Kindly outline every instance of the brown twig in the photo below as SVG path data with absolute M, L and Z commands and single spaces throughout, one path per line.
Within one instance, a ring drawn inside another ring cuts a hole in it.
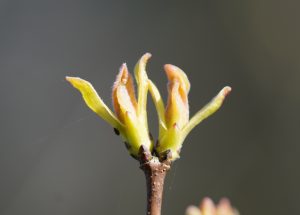
M 162 161 L 161 161 L 156 157 L 152 156 L 150 152 L 148 151 L 142 146 L 140 152 L 140 161 L 141 165 L 140 168 L 144 171 L 146 179 L 147 191 L 147 215 L 161 215 L 161 209 L 163 193 L 164 183 L 167 171 L 170 169 L 170 164 L 171 162 L 167 158 Z

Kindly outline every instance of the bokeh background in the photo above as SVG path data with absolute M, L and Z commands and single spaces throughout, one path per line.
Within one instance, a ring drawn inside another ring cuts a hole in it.
M 45 0 L 0 0 L 0 118 L 0 215 L 41 215 L 124 214 L 139 215 L 145 213 L 145 180 L 137 162 L 129 156 L 120 138 L 115 136 L 111 127 L 87 108 L 78 93 L 64 79 L 65 75 L 78 76 L 91 81 L 105 102 L 110 105 L 111 87 L 121 63 L 126 62 L 131 70 L 140 56 L 147 51 L 154 54 L 148 65 L 148 75 L 157 85 L 166 99 L 166 78 L 162 68 L 165 63 L 172 63 L 182 68 L 191 80 L 190 105 L 192 115 L 205 104 L 225 85 L 232 85 L 233 91 L 220 111 L 197 127 L 186 139 L 182 152 L 182 158 L 175 162 L 166 182 L 163 209 L 163 214 L 183 214 L 189 204 L 198 204 L 203 197 L 210 196 L 217 202 L 223 196 L 228 197 L 243 215 L 300 214 L 300 176 L 299 168 L 300 160 L 300 125 L 299 108 L 300 54 L 299 1 L 252 0 L 145 1 Z M 152 133 L 156 136 L 157 119 L 153 104 L 149 100 L 149 116 Z

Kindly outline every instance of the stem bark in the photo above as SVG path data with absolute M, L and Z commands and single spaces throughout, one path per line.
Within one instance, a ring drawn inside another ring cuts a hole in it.
M 164 182 L 165 180 L 166 174 L 170 168 L 170 162 L 167 160 L 161 161 L 156 157 L 152 157 L 149 153 L 145 152 L 141 153 L 144 155 L 140 161 L 141 161 L 141 165 L 140 167 L 144 172 L 146 178 L 147 192 L 147 215 L 161 215 L 161 210 L 163 195 Z

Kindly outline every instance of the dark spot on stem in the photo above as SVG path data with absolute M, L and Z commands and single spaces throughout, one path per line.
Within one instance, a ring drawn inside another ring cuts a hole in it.
M 116 135 L 120 135 L 120 133 L 118 129 L 116 128 L 114 128 L 114 132 Z
M 128 151 L 131 147 L 128 142 L 125 141 L 124 143 L 126 148 L 127 148 Z

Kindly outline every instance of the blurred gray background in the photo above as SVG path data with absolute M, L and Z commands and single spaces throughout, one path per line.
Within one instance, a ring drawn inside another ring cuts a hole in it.
M 183 215 L 188 204 L 198 204 L 203 197 L 208 196 L 216 201 L 227 195 L 243 215 L 265 215 L 300 214 L 300 174 L 299 170 L 300 158 L 300 125 L 299 108 L 300 54 L 299 1 L 242 0 L 156 1 L 36 0 L 0 0 L 0 93 L 1 97 L 0 114 L 0 215 L 68 215 L 125 214 L 138 215 L 145 214 L 145 180 L 137 162 L 129 156 L 120 138 L 114 135 L 111 127 L 86 107 L 79 94 L 63 79 L 66 75 L 82 77 L 92 82 L 105 102 L 111 106 L 111 87 L 121 63 L 126 62 L 131 70 L 141 55 L 146 52 L 151 52 L 153 56 L 148 65 L 148 75 L 157 85 L 166 99 L 166 78 L 162 68 L 165 63 L 171 63 L 180 67 L 187 73 L 192 85 L 189 98 L 192 115 L 205 104 L 225 85 L 232 85 L 233 91 L 220 111 L 197 127 L 186 139 L 180 160 L 176 161 L 167 179 L 164 198 L 163 214 Z M 153 104 L 149 100 L 149 114 L 151 131 L 156 135 L 157 119 Z

